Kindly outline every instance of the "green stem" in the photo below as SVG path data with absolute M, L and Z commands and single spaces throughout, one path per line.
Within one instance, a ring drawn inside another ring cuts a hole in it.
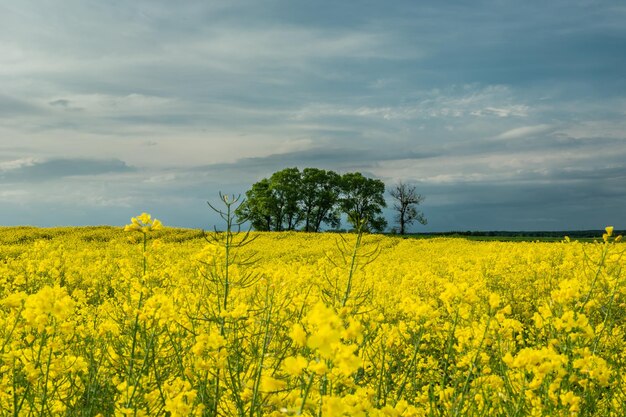
M 484 332 L 476 353 L 470 365 L 468 374 L 462 389 L 461 392 L 461 397 L 458 406 L 455 406 L 455 410 L 454 415 L 458 415 L 462 408 L 463 404 L 465 400 L 466 392 L 468 390 L 472 375 L 473 375 L 474 371 L 475 364 L 477 360 L 482 349 L 483 344 L 486 339 L 491 321 L 492 317 L 493 316 L 489 315 Z
M 351 292 L 352 286 L 353 276 L 356 268 L 357 256 L 358 250 L 360 246 L 363 232 L 362 231 L 362 227 L 359 227 L 356 241 L 353 250 L 349 272 L 348 280 L 341 306 L 345 307 Z
M 49 353 L 46 365 L 46 372 L 45 377 L 43 383 L 43 392 L 41 408 L 40 412 L 40 416 L 44 416 L 44 410 L 46 405 L 47 397 L 48 392 L 47 387 L 49 379 L 49 373 L 52 355 L 52 347 L 49 348 Z M 51 342 L 54 342 L 54 337 L 56 333 L 56 322 L 54 330 L 52 335 Z
M 448 345 L 446 351 L 446 355 L 443 372 L 441 385 L 441 389 L 444 389 L 447 382 L 448 376 L 448 368 L 452 351 L 454 340 L 454 332 L 455 332 L 459 317 L 459 310 L 457 306 L 456 313 L 452 327 L 449 336 L 448 341 Z
M 140 370 L 140 374 L 144 372 L 149 368 L 149 356 L 153 346 L 154 342 L 155 334 L 155 330 L 153 330 L 151 335 L 147 342 L 145 353 L 143 359 L 143 364 Z M 130 404 L 134 398 L 135 395 L 139 387 L 139 380 L 140 382 L 139 376 L 135 376 L 134 381 L 133 390 L 129 399 L 128 400 L 128 404 Z M 136 407 L 134 410 L 136 415 L 137 410 Z M 144 327 L 144 333 L 146 330 Z
M 419 335 L 415 343 L 414 347 L 414 351 L 406 373 L 405 372 L 404 377 L 396 396 L 396 403 L 399 401 L 403 393 L 409 377 L 413 370 L 418 355 L 422 337 L 424 333 L 424 329 L 423 326 L 420 330 Z
M 17 327 L 21 314 L 24 309 L 24 308 L 23 304 L 22 306 L 15 317 L 16 317 L 15 321 L 12 327 L 0 348 L 0 353 L 4 353 L 4 350 L 7 345 L 11 339 L 14 332 Z
M 307 399 L 311 389 L 314 379 L 314 373 L 311 373 L 309 380 L 305 389 L 305 390 L 297 415 L 302 415 L 305 405 Z
M 265 325 L 263 342 L 262 351 L 260 356 L 255 380 L 254 385 L 253 392 L 250 409 L 250 417 L 253 417 L 257 399 L 259 389 L 263 366 L 265 355 L 266 357 L 267 346 L 269 343 L 269 329 L 271 321 L 272 308 L 273 306 L 271 302 L 269 302 L 269 287 L 266 291 L 266 305 L 270 304 L 269 305 Z
M 599 277 L 605 262 L 606 257 L 608 253 L 609 244 L 605 243 L 599 264 L 593 279 L 588 293 L 587 294 L 585 299 L 578 309 L 578 312 L 581 312 L 591 297 L 597 281 Z
M 146 274 L 147 268 L 146 247 L 147 249 L 147 234 L 145 233 L 143 233 L 143 250 L 142 254 L 143 258 L 143 275 L 141 276 L 145 276 Z
M 129 358 L 129 364 L 127 372 L 127 381 L 131 382 L 130 381 L 133 375 L 134 367 L 134 360 L 135 352 L 137 344 L 137 336 L 139 328 L 139 324 L 138 320 L 139 316 L 139 312 L 137 312 L 134 322 L 133 327 L 133 332 L 131 350 Z M 126 389 L 126 396 L 127 400 L 125 406 L 130 408 L 130 404 L 132 397 L 129 393 L 129 387 L 127 384 Z M 143 292 L 140 293 L 139 304 L 138 309 L 141 309 L 142 304 Z
M 383 382 L 385 371 L 386 350 L 384 346 L 383 344 L 382 351 L 382 355 L 381 366 L 378 383 L 377 390 L 377 406 L 385 405 L 386 400 L 385 402 L 384 400 L 382 405 L 381 403 L 381 399 L 383 391 Z

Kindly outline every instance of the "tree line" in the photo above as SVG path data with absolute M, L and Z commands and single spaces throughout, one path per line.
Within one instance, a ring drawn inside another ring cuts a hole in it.
M 387 227 L 387 222 L 382 214 L 383 208 L 387 206 L 385 199 L 385 184 L 380 180 L 366 177 L 358 172 L 346 173 L 341 175 L 333 171 L 314 168 L 305 168 L 301 171 L 297 168 L 286 168 L 256 182 L 246 193 L 246 199 L 236 212 L 239 221 L 249 221 L 254 229 L 260 231 L 279 231 L 300 230 L 310 232 L 319 232 L 325 227 L 335 230 L 340 226 L 342 215 L 346 216 L 348 223 L 355 229 L 360 225 L 363 230 L 381 232 Z M 396 202 L 393 207 L 395 211 L 400 233 L 404 234 L 406 227 L 416 221 L 426 225 L 426 220 L 423 214 L 414 207 L 423 201 L 423 197 L 416 193 L 414 186 L 399 183 L 392 188 L 390 195 Z

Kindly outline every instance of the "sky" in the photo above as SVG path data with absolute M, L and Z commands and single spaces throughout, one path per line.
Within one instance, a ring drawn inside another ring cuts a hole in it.
M 555 0 L 547 1 L 368 1 L 232 0 L 226 1 L 96 0 L 0 0 L 0 225 L 122 225 L 144 210 L 171 226 L 209 228 L 220 223 L 205 202 L 216 202 L 218 193 L 243 194 L 255 182 L 286 167 L 316 167 L 344 173 L 357 171 L 390 185 L 401 181 L 415 185 L 425 199 L 421 208 L 430 222 L 410 229 L 417 232 L 464 230 L 564 230 L 626 227 L 626 2 Z M 391 226 L 393 212 L 386 210 Z

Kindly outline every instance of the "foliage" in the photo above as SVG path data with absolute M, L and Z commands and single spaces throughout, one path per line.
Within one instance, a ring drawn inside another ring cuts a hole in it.
M 339 227 L 340 223 L 340 215 L 337 205 L 341 189 L 341 176 L 333 171 L 328 171 L 315 168 L 305 168 L 302 173 L 302 186 L 301 190 L 302 200 L 302 208 L 305 224 L 303 230 L 311 232 L 320 232 L 322 224 L 326 224 L 333 228 Z
M 302 221 L 302 210 L 300 204 L 302 183 L 301 172 L 296 168 L 288 168 L 275 173 L 268 179 L 264 179 L 254 184 L 250 190 L 246 192 L 246 200 L 237 208 L 236 214 L 241 222 L 249 220 L 254 229 L 260 231 L 271 231 L 294 230 Z
M 360 173 L 347 173 L 342 176 L 342 195 L 340 199 L 340 205 L 343 212 L 347 214 L 349 223 L 356 229 L 359 224 L 363 225 L 364 230 L 369 231 L 383 231 L 387 223 L 382 214 L 382 208 L 387 206 L 384 198 L 385 186 L 381 180 L 373 179 L 365 177 Z
M 301 224 L 303 231 L 319 232 L 324 224 L 334 229 L 340 226 L 341 213 L 346 214 L 350 222 L 356 230 L 356 224 L 365 220 L 365 230 L 383 231 L 387 223 L 380 214 L 386 205 L 384 198 L 384 185 L 382 181 L 368 178 L 359 173 L 348 173 L 341 176 L 335 172 L 312 168 L 306 168 L 301 172 L 296 168 L 288 168 L 274 173 L 269 179 L 263 179 L 253 185 L 246 193 L 246 199 L 236 213 L 240 221 L 248 220 L 256 231 L 271 231 L 296 230 Z
M 580 243 L 566 239 L 556 243 L 474 242 L 462 239 L 404 239 L 363 234 L 240 233 L 232 216 L 240 201 L 222 195 L 225 231 L 208 233 L 164 228 L 153 218 L 141 215 L 124 232 L 119 228 L 0 229 L 0 416 L 273 416 L 294 415 L 317 416 L 618 416 L 626 414 L 626 289 L 624 245 L 609 226 L 598 243 Z M 23 239 L 29 232 L 39 239 Z
M 282 210 L 274 196 L 268 179 L 264 179 L 252 185 L 252 188 L 246 192 L 246 200 L 237 208 L 236 213 L 241 221 L 249 221 L 254 229 L 258 231 L 268 231 L 273 230 L 274 224 L 279 217 L 276 213 Z
M 278 207 L 274 214 L 275 219 L 274 230 L 278 231 L 287 230 L 295 230 L 298 225 L 302 220 L 302 216 L 300 204 L 302 181 L 301 174 L 298 168 L 288 168 L 274 173 L 270 178 L 270 188 L 274 202 L 274 207 Z

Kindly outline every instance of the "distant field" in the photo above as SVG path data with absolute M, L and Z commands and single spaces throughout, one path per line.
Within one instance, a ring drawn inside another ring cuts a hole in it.
M 427 238 L 461 238 L 478 241 L 527 242 L 541 241 L 550 242 L 558 242 L 563 240 L 566 236 L 573 240 L 584 242 L 602 241 L 603 230 L 589 230 L 585 231 L 530 232 L 511 232 L 507 231 L 501 232 L 496 231 L 488 232 L 453 232 L 431 233 L 415 233 L 402 236 L 393 234 L 384 234 L 389 237 L 410 238 L 422 239 Z M 55 228 L 42 228 L 29 226 L 9 227 L 0 227 L 0 243 L 24 242 L 40 239 L 49 239 L 70 233 L 80 232 L 84 240 L 97 239 L 112 239 L 115 233 L 122 233 L 122 228 L 110 226 L 63 227 Z M 155 237 L 178 241 L 194 239 L 202 239 L 202 230 L 193 229 L 165 228 L 155 233 Z M 619 231 L 615 230 L 614 235 L 626 234 L 626 231 Z
M 555 242 L 517 236 L 487 236 L 453 237 L 395 236 L 292 232 L 253 233 L 249 235 L 202 235 L 199 230 L 167 229 L 143 232 L 103 226 L 78 228 L 0 228 L 0 415 L 136 416 L 292 415 L 321 416 L 626 415 L 626 307 L 625 245 L 616 241 L 615 233 L 598 236 L 593 243 L 551 237 Z
M 512 242 L 534 242 L 538 241 L 543 242 L 559 242 L 564 240 L 565 235 L 560 237 L 546 236 L 528 236 L 522 235 L 518 236 L 510 235 L 487 235 L 483 236 L 451 234 L 412 234 L 408 235 L 405 235 L 405 238 L 424 239 L 441 238 L 455 238 L 476 241 L 489 241 Z M 572 237 L 569 239 L 584 242 L 602 241 L 602 237 Z
M 529 242 L 541 241 L 546 242 L 558 242 L 564 240 L 565 237 L 582 242 L 602 241 L 603 230 L 575 230 L 573 231 L 516 231 L 506 231 L 454 232 L 432 233 L 417 233 L 404 235 L 405 237 L 418 238 L 431 238 L 438 237 L 461 238 L 478 241 Z M 613 234 L 617 235 L 626 233 L 626 231 L 621 231 L 615 230 Z

